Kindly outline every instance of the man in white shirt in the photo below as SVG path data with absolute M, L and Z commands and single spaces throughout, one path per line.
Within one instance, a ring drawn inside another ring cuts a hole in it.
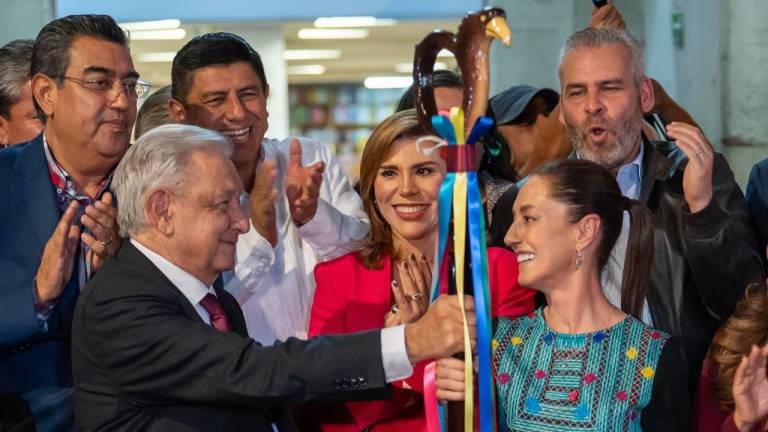
M 233 267 L 238 237 L 248 231 L 250 223 L 238 203 L 243 186 L 231 161 L 233 143 L 214 131 L 187 125 L 164 125 L 150 131 L 129 149 L 114 174 L 113 187 L 121 206 L 118 216 L 121 236 L 130 238 L 83 290 L 74 313 L 72 353 L 75 388 L 75 414 L 80 431 L 111 429 L 115 431 L 217 430 L 265 432 L 295 430 L 287 407 L 314 399 L 331 398 L 335 400 L 387 397 L 387 383 L 410 376 L 413 364 L 425 359 L 447 357 L 464 348 L 462 317 L 457 296 L 442 296 L 419 320 L 411 324 L 366 332 L 303 341 L 293 338 L 266 348 L 247 337 L 244 318 L 233 296 L 212 284 L 220 273 Z M 470 344 L 475 344 L 475 314 L 467 297 Z
M 229 137 L 235 145 L 232 160 L 246 191 L 240 198 L 241 205 L 251 219 L 252 229 L 241 235 L 238 244 L 235 271 L 223 274 L 224 286 L 242 305 L 250 336 L 265 345 L 292 337 L 306 338 L 309 314 L 314 288 L 313 270 L 316 263 L 343 255 L 354 248 L 354 243 L 367 235 L 368 223 L 359 199 L 327 145 L 307 139 L 263 139 L 268 127 L 266 103 L 269 90 L 260 56 L 241 37 L 228 33 L 212 33 L 195 37 L 177 53 L 172 69 L 172 99 L 168 107 L 176 121 L 216 130 Z

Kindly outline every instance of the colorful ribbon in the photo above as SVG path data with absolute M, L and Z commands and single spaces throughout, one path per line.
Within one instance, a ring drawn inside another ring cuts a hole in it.
M 481 432 L 493 432 L 495 425 L 493 380 L 491 364 L 491 319 L 485 236 L 485 218 L 481 199 L 480 188 L 476 172 L 469 170 L 466 163 L 458 163 L 447 174 L 441 186 L 438 204 L 438 236 L 433 273 L 440 276 L 433 279 L 431 297 L 434 302 L 441 293 L 441 286 L 447 286 L 446 277 L 452 277 L 445 270 L 449 240 L 453 242 L 453 261 L 455 265 L 455 285 L 460 304 L 464 311 L 463 295 L 469 287 L 465 287 L 465 268 L 470 270 L 477 319 L 478 343 L 478 375 L 480 428 Z M 464 139 L 464 114 L 460 108 L 452 108 L 450 119 L 444 116 L 433 116 L 432 125 L 448 144 L 447 153 L 461 156 L 467 161 L 476 141 L 489 130 L 494 122 L 486 117 L 480 117 L 473 127 L 465 144 Z M 470 345 L 466 316 L 463 311 L 465 346 L 465 386 L 464 427 L 466 432 L 472 431 L 474 414 L 473 357 Z M 427 425 L 430 432 L 445 431 L 445 407 L 437 402 L 434 384 L 434 367 L 425 370 L 425 401 L 427 413 Z M 465 256 L 467 242 L 469 242 L 469 257 Z

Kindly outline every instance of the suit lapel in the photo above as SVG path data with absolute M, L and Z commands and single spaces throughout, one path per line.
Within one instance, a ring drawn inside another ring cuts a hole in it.
M 154 274 L 162 282 L 165 287 L 173 292 L 178 299 L 187 317 L 198 321 L 204 323 L 194 307 L 184 295 L 157 267 L 126 238 L 123 242 L 121 249 L 118 253 L 118 258 L 130 262 L 139 267 Z
M 60 211 L 56 203 L 54 190 L 50 178 L 43 148 L 42 134 L 34 140 L 24 146 L 14 164 L 13 168 L 20 176 L 18 182 L 12 182 L 9 186 L 13 198 L 19 205 L 19 209 L 24 216 L 32 232 L 30 238 L 34 243 L 36 250 L 42 250 L 52 234 L 60 217 Z

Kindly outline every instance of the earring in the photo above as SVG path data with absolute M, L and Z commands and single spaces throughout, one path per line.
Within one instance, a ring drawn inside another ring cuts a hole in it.
M 575 262 L 577 270 L 578 269 L 580 268 L 583 263 L 582 255 L 580 250 L 577 250 L 577 256 Z

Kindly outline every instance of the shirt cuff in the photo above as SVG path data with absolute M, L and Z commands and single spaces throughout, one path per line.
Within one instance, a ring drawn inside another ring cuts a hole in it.
M 384 369 L 386 382 L 390 383 L 407 378 L 413 374 L 413 367 L 408 357 L 405 341 L 405 325 L 381 329 L 382 362 Z
M 48 328 L 47 320 L 49 319 L 55 307 L 56 303 L 55 301 L 43 302 L 38 299 L 36 291 L 36 278 L 33 282 L 32 290 L 33 300 L 33 305 L 38 321 L 40 321 L 41 328 L 44 333 L 47 332 Z

